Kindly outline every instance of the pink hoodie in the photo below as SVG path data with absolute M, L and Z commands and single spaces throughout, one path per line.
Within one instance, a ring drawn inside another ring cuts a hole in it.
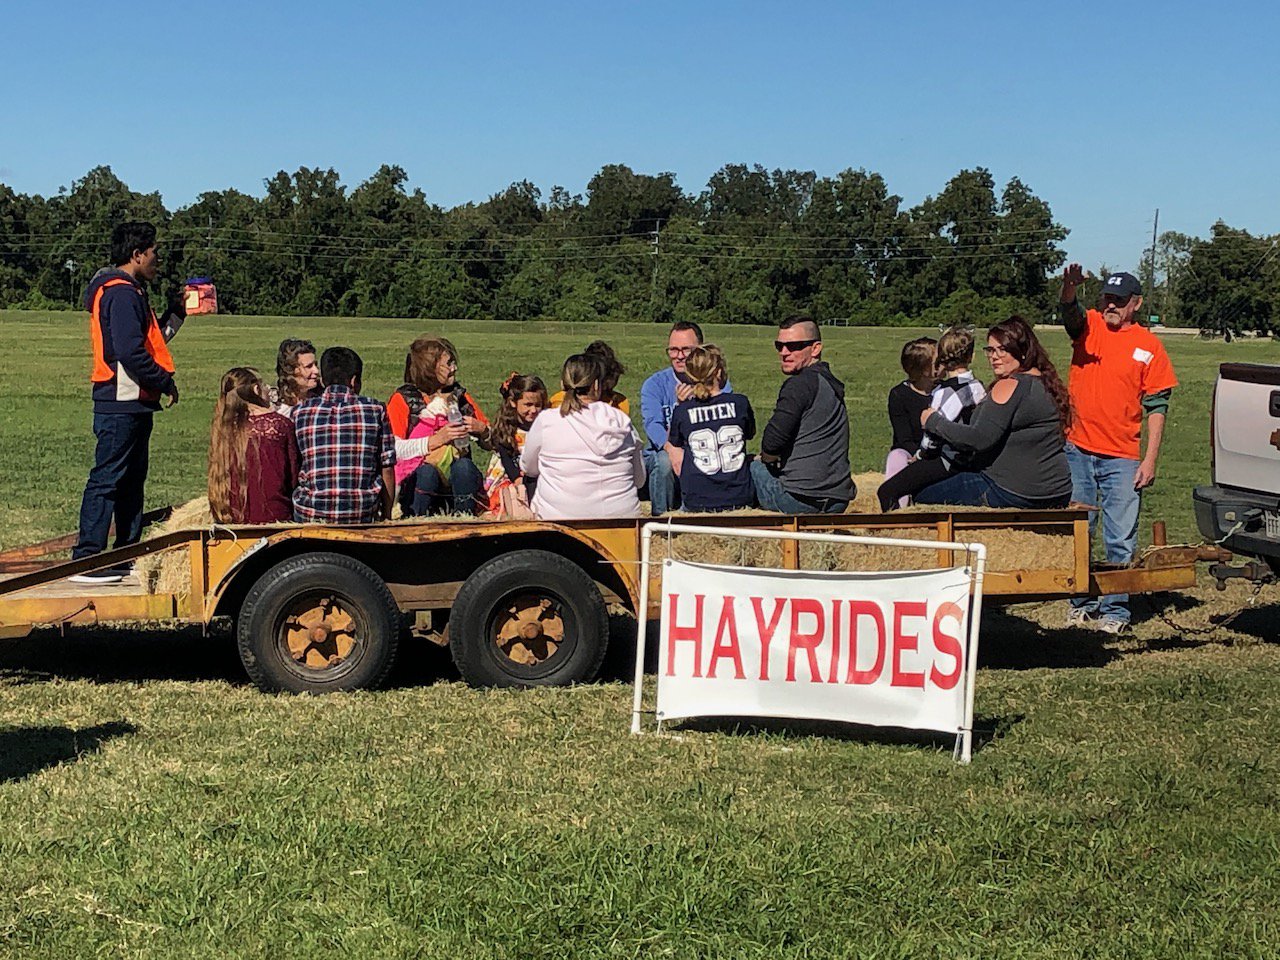
M 593 519 L 637 516 L 639 509 L 637 490 L 646 477 L 640 441 L 627 415 L 603 402 L 593 402 L 584 409 L 564 417 L 558 408 L 541 411 L 528 432 L 521 456 L 521 469 L 528 477 L 538 477 L 531 508 L 542 519 Z

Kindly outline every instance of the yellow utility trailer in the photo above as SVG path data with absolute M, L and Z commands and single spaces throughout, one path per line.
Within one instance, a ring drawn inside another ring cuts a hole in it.
M 234 621 L 240 656 L 250 677 L 263 689 L 315 692 L 375 687 L 387 677 L 403 638 L 413 633 L 449 647 L 464 678 L 477 685 L 527 686 L 568 684 L 594 678 L 606 653 L 609 604 L 635 613 L 639 602 L 639 533 L 647 518 L 571 522 L 431 520 L 351 526 L 224 526 L 176 531 L 79 561 L 52 561 L 48 557 L 71 546 L 68 537 L 0 553 L 0 638 L 24 636 L 36 626 L 163 620 L 207 624 L 219 617 Z M 705 527 L 708 537 L 723 527 L 890 536 L 958 542 L 1021 535 L 1027 543 L 1052 545 L 1004 564 L 993 550 L 983 586 L 987 599 L 1011 601 L 1171 590 L 1194 586 L 1196 559 L 1206 559 L 1203 548 L 1157 546 L 1129 567 L 1091 566 L 1086 510 L 1021 511 L 965 509 L 924 512 L 798 516 L 770 515 L 681 515 L 678 522 Z M 133 575 L 119 585 L 76 585 L 66 579 L 76 574 L 117 566 L 160 552 L 183 573 L 180 586 L 159 592 Z M 817 558 L 813 546 L 788 539 L 773 562 L 787 569 L 858 569 L 857 562 L 829 552 Z M 936 566 L 951 566 L 950 550 L 938 549 Z M 652 597 L 659 597 L 654 564 Z M 680 556 L 678 541 L 668 547 Z

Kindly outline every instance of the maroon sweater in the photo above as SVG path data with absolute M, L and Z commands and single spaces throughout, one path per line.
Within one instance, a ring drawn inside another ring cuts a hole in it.
M 246 456 L 246 488 L 243 509 L 237 507 L 241 500 L 238 479 L 232 475 L 230 487 L 233 522 L 250 524 L 288 522 L 293 518 L 292 492 L 298 480 L 300 457 L 292 421 L 276 412 L 249 417 Z

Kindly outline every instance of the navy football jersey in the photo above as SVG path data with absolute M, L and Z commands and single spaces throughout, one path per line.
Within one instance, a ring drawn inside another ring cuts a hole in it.
M 751 506 L 755 500 L 745 443 L 754 437 L 756 429 L 754 414 L 748 397 L 737 393 L 722 393 L 705 400 L 691 399 L 678 405 L 672 416 L 669 433 L 669 443 L 684 450 L 684 458 L 680 476 L 681 499 L 686 510 L 715 511 Z

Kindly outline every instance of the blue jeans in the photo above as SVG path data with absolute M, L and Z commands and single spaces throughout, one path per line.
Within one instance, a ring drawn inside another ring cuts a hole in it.
M 154 416 L 149 413 L 102 414 L 94 412 L 93 429 L 96 438 L 95 463 L 89 474 L 81 504 L 78 541 L 72 552 L 73 559 L 79 559 L 99 553 L 106 549 L 111 523 L 114 517 L 116 528 L 114 546 L 118 548 L 139 542 L 141 535 L 145 483 L 149 464 L 149 444 Z
M 1069 501 L 1069 497 L 1041 498 L 1030 498 L 1024 497 L 997 485 L 983 473 L 975 471 L 965 472 L 961 471 L 930 485 L 914 496 L 914 503 L 919 504 L 982 506 L 997 508 L 1050 509 L 1065 507 Z
M 778 477 L 771 473 L 764 463 L 757 458 L 752 460 L 750 470 L 757 500 L 761 508 L 787 514 L 837 514 L 846 512 L 849 501 L 830 498 L 820 498 L 800 497 L 787 491 Z
M 473 460 L 467 457 L 455 457 L 449 468 L 449 483 L 450 491 L 446 491 L 441 473 L 434 465 L 424 462 L 402 484 L 400 498 L 402 508 L 407 507 L 406 515 L 424 516 L 446 512 L 473 515 L 477 513 L 480 506 L 479 497 L 483 488 L 483 477 Z
M 646 484 L 651 505 L 651 514 L 656 517 L 680 508 L 681 498 L 679 480 L 672 467 L 668 453 L 664 450 L 655 450 L 647 447 L 643 452 L 643 459 L 647 474 Z
M 1090 513 L 1089 525 L 1091 541 L 1101 518 L 1106 560 L 1113 563 L 1127 563 L 1132 561 L 1136 553 L 1141 494 L 1133 487 L 1139 460 L 1102 456 L 1083 451 L 1069 443 L 1065 447 L 1072 476 L 1074 501 L 1101 508 Z M 1128 624 L 1130 617 L 1127 594 L 1117 594 L 1093 598 L 1072 599 L 1072 606 L 1094 616 L 1117 619 Z

